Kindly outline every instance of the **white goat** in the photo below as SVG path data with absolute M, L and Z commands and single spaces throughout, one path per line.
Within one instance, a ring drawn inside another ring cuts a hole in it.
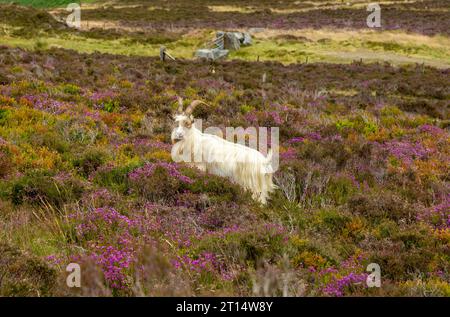
M 272 155 L 271 150 L 266 157 L 258 151 L 249 147 L 239 144 L 230 142 L 215 135 L 203 133 L 195 127 L 194 120 L 192 112 L 197 105 L 204 102 L 195 99 L 183 112 L 183 103 L 180 97 L 178 111 L 174 118 L 176 125 L 172 132 L 171 137 L 173 146 L 171 151 L 172 159 L 177 162 L 184 161 L 192 164 L 203 171 L 229 178 L 234 182 L 251 191 L 253 199 L 258 200 L 263 204 L 265 204 L 269 194 L 276 187 L 272 182 L 273 169 L 271 165 Z

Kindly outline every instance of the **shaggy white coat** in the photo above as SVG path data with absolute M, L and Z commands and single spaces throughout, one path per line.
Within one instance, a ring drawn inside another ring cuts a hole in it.
M 272 155 L 271 150 L 266 157 L 258 151 L 249 147 L 236 143 L 230 142 L 215 135 L 203 133 L 194 126 L 192 117 L 183 114 L 175 116 L 175 120 L 178 125 L 172 132 L 172 141 L 173 145 L 171 154 L 174 161 L 191 163 L 202 171 L 229 178 L 234 182 L 251 191 L 253 198 L 265 204 L 269 195 L 276 187 L 272 182 L 273 170 L 271 165 Z

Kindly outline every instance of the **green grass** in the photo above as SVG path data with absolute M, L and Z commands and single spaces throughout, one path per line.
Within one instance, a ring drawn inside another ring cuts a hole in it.
M 260 61 L 270 60 L 280 62 L 284 64 L 312 62 L 347 63 L 362 59 L 367 62 L 389 62 L 396 65 L 417 63 L 442 68 L 450 68 L 450 50 L 430 43 L 419 45 L 414 45 L 407 43 L 395 43 L 388 39 L 384 41 L 371 41 L 370 38 L 360 37 L 362 38 L 332 39 L 324 41 L 314 39 L 309 41 L 267 38 L 255 39 L 253 45 L 248 47 L 243 47 L 238 51 L 231 51 L 228 59 L 241 59 L 254 62 L 258 57 Z M 118 39 L 96 39 L 73 35 L 41 35 L 38 40 L 0 34 L 0 41 L 4 44 L 32 49 L 47 49 L 53 47 L 60 47 L 86 53 L 98 52 L 122 55 L 155 56 L 159 54 L 160 44 L 150 44 L 131 41 L 125 37 Z M 213 31 L 206 30 L 199 35 L 187 37 L 183 37 L 178 40 L 165 45 L 176 58 L 192 59 L 196 50 L 200 47 L 213 35 Z
M 93 2 L 96 0 L 82 0 L 84 1 L 78 0 L 13 0 L 15 1 L 9 0 L 0 0 L 0 3 L 14 3 L 22 5 L 30 6 L 38 8 L 53 8 L 58 7 L 65 6 L 71 3 L 81 3 Z
M 231 53 L 231 57 L 253 60 L 258 56 L 263 60 L 276 60 L 283 63 L 312 62 L 322 62 L 345 63 L 362 59 L 368 62 L 386 61 L 395 64 L 422 63 L 439 68 L 450 68 L 450 59 L 449 40 L 444 37 L 428 37 L 408 34 L 401 32 L 383 32 L 379 33 L 346 31 L 332 32 L 325 30 L 301 30 L 293 34 L 301 34 L 303 38 L 281 38 L 274 35 L 255 39 L 252 46 L 242 48 L 238 51 Z

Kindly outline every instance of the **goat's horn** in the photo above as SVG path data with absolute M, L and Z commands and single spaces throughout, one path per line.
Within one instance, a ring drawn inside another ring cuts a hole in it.
M 178 99 L 178 103 L 179 105 L 177 111 L 180 113 L 184 112 L 183 111 L 183 99 L 180 97 L 176 98 Z
M 204 102 L 200 100 L 194 100 L 188 107 L 185 111 L 185 113 L 189 115 L 190 113 L 191 115 L 193 111 L 197 105 L 202 104 L 207 105 L 209 105 Z

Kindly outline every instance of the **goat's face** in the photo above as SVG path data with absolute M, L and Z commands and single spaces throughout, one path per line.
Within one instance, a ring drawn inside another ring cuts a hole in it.
M 174 117 L 175 125 L 175 126 L 172 131 L 171 135 L 171 139 L 173 144 L 180 141 L 184 140 L 187 135 L 189 134 L 191 129 L 193 125 L 193 119 L 192 115 L 188 115 L 185 113 L 180 113 L 182 114 L 178 114 Z
M 184 140 L 189 133 L 190 133 L 193 126 L 194 119 L 191 113 L 198 104 L 206 104 L 199 100 L 194 100 L 183 112 L 183 101 L 179 96 L 178 101 L 179 105 L 178 109 L 178 113 L 174 116 L 175 126 L 172 131 L 171 138 L 173 144 L 180 141 Z

